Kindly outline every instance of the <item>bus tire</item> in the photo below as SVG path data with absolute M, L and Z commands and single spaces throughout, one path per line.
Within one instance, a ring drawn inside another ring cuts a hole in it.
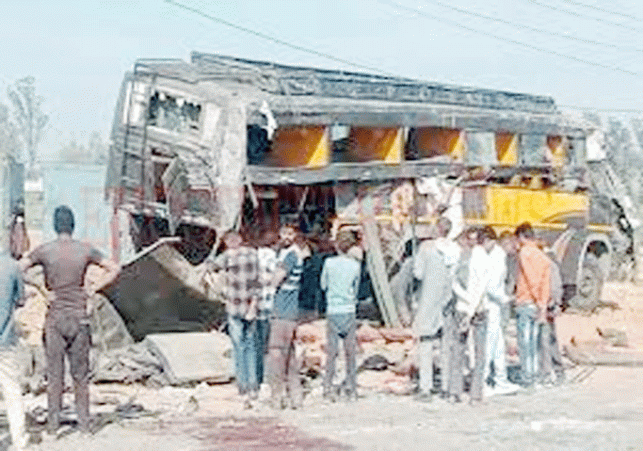
M 576 289 L 576 295 L 569 301 L 569 306 L 574 309 L 586 311 L 590 311 L 599 306 L 604 281 L 601 269 L 597 259 L 594 255 L 590 254 L 586 256 L 580 271 L 580 275 Z

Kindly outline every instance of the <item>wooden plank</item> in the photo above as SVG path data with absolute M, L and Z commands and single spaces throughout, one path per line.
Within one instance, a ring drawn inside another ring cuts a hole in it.
M 393 297 L 385 265 L 381 242 L 379 236 L 377 223 L 376 223 L 372 214 L 372 198 L 368 195 L 362 203 L 366 213 L 363 220 L 364 237 L 366 242 L 366 258 L 367 268 L 370 274 L 375 296 L 386 327 L 401 327 L 401 323 L 396 303 Z

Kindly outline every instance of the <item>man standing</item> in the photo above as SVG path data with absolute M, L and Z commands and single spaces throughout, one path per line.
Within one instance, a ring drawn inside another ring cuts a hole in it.
M 448 383 L 444 389 L 450 402 L 461 402 L 464 389 L 464 360 L 468 327 L 465 331 L 462 327 L 466 314 L 456 308 L 458 304 L 466 301 L 461 297 L 465 295 L 468 281 L 469 267 L 472 251 L 477 239 L 477 232 L 474 228 L 461 231 L 456 240 L 459 250 L 459 257 L 455 266 L 452 290 L 452 297 L 445 310 L 445 321 L 443 337 L 444 345 L 444 351 L 448 353 L 447 361 Z
M 259 269 L 259 278 L 261 289 L 257 319 L 257 359 L 256 363 L 257 373 L 257 382 L 260 387 L 264 380 L 264 360 L 267 352 L 268 340 L 270 333 L 270 317 L 272 313 L 275 293 L 275 274 L 277 263 L 277 254 L 274 248 L 276 245 L 278 237 L 274 231 L 267 231 L 263 236 L 257 249 Z
M 549 302 L 547 308 L 546 320 L 540 324 L 539 336 L 540 352 L 540 382 L 545 385 L 550 385 L 563 382 L 564 377 L 564 371 L 562 357 L 557 338 L 555 322 L 556 318 L 560 313 L 562 309 L 563 287 L 562 278 L 559 266 L 553 255 L 546 253 L 550 263 L 550 291 Z
M 537 367 L 538 329 L 537 324 L 545 322 L 550 294 L 550 265 L 549 260 L 542 250 L 538 247 L 533 229 L 529 223 L 524 223 L 517 227 L 515 234 L 519 245 L 516 305 L 518 343 L 521 368 L 521 382 L 526 386 L 533 385 Z
M 214 270 L 222 270 L 224 278 L 224 295 L 228 320 L 228 330 L 232 341 L 235 365 L 235 375 L 239 393 L 244 399 L 244 408 L 252 408 L 252 402 L 258 398 L 258 388 L 256 364 L 257 359 L 256 340 L 256 317 L 260 292 L 259 287 L 259 273 L 257 252 L 254 248 L 244 245 L 241 235 L 235 231 L 228 231 L 223 239 L 226 249 L 215 258 L 212 265 Z
M 23 450 L 27 443 L 27 436 L 25 430 L 25 415 L 20 384 L 20 371 L 17 356 L 16 345 L 17 341 L 14 318 L 15 308 L 23 305 L 24 297 L 22 276 L 19 265 L 4 249 L 0 257 L 0 383 L 7 411 L 9 426 L 13 447 L 18 450 Z
M 97 265 L 107 270 L 106 280 L 112 279 L 118 272 L 118 266 L 106 259 L 91 245 L 72 239 L 74 227 L 74 215 L 68 206 L 58 206 L 54 212 L 53 225 L 58 237 L 53 241 L 40 246 L 24 259 L 24 269 L 40 264 L 43 268 L 46 288 L 53 294 L 50 298 L 45 320 L 45 348 L 47 363 L 48 433 L 55 433 L 59 425 L 64 379 L 64 359 L 67 354 L 74 383 L 75 401 L 80 431 L 89 432 L 89 368 L 90 326 L 87 304 L 88 294 L 84 287 L 84 278 L 89 264 Z
M 456 244 L 452 241 L 447 239 L 451 226 L 450 221 L 444 217 L 440 217 L 436 225 L 438 237 L 434 242 L 426 241 L 422 243 L 415 259 L 413 271 L 414 277 L 420 281 L 420 295 L 417 309 L 413 323 L 413 327 L 418 339 L 419 373 L 419 386 L 418 399 L 422 401 L 431 401 L 433 387 L 433 346 L 438 343 L 440 329 L 443 325 L 443 313 L 451 297 L 451 290 L 454 268 L 458 260 L 459 250 Z
M 343 340 L 346 359 L 346 377 L 343 386 L 346 395 L 349 400 L 356 400 L 356 354 L 357 350 L 356 329 L 356 308 L 361 269 L 361 262 L 346 254 L 355 244 L 355 237 L 351 231 L 343 230 L 338 233 L 336 245 L 339 255 L 327 258 L 324 262 L 320 282 L 321 287 L 326 293 L 327 305 L 326 309 L 327 317 L 327 355 L 326 370 L 323 383 L 324 397 L 333 400 L 335 395 L 332 385 L 335 372 L 335 361 L 338 354 L 339 340 Z
M 294 344 L 297 325 L 299 317 L 299 293 L 303 262 L 300 250 L 296 243 L 298 235 L 296 226 L 289 224 L 281 227 L 279 233 L 281 248 L 278 254 L 278 262 L 276 274 L 276 284 L 278 288 L 275 294 L 268 349 L 269 369 L 269 383 L 271 387 L 271 403 L 274 408 L 284 408 L 286 401 L 284 394 L 284 385 L 287 385 L 287 395 L 291 408 L 295 409 L 301 407 L 302 403 L 301 383 L 299 379 L 299 367 Z
M 489 295 L 489 289 L 491 281 L 490 272 L 490 266 L 491 262 L 489 254 L 494 246 L 496 237 L 495 233 L 491 227 L 486 226 L 478 232 L 478 245 L 472 249 L 469 264 L 466 289 L 454 283 L 454 290 L 459 298 L 455 308 L 463 316 L 462 329 L 473 336 L 473 344 L 474 350 L 472 376 L 470 391 L 470 398 L 472 405 L 481 402 L 483 397 L 484 373 L 486 357 L 486 344 Z
M 516 392 L 520 388 L 509 382 L 507 376 L 505 353 L 505 339 L 503 329 L 503 314 L 509 307 L 510 298 L 506 290 L 508 269 L 507 264 L 508 256 L 502 246 L 495 241 L 489 255 L 490 260 L 489 269 L 490 280 L 488 292 L 489 297 L 488 308 L 488 321 L 486 351 L 484 381 L 489 383 L 491 378 L 491 369 L 493 365 L 493 379 L 491 386 L 485 385 L 486 395 L 499 394 L 507 394 Z

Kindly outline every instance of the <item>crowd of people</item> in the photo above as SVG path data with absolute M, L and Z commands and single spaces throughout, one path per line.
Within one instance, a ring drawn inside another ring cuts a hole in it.
M 504 231 L 499 238 L 490 226 L 465 229 L 454 241 L 447 238 L 451 225 L 448 219 L 440 218 L 437 223 L 437 238 L 422 243 L 414 263 L 414 277 L 420 281 L 421 290 L 414 320 L 414 329 L 418 339 L 419 373 L 418 398 L 429 401 L 435 392 L 454 402 L 463 401 L 464 375 L 470 374 L 469 396 L 471 404 L 480 403 L 485 396 L 514 393 L 521 388 L 540 384 L 549 385 L 559 383 L 565 378 L 553 321 L 562 308 L 562 284 L 560 270 L 555 259 L 547 255 L 529 223 L 521 224 L 513 234 Z M 518 350 L 520 362 L 518 377 L 509 382 L 506 360 L 505 331 L 513 305 L 516 317 Z M 433 387 L 433 350 L 440 348 L 441 387 Z
M 413 331 L 417 340 L 418 369 L 417 400 L 428 401 L 436 394 L 455 402 L 464 401 L 465 379 L 470 378 L 468 394 L 471 404 L 479 403 L 487 396 L 512 393 L 535 384 L 553 384 L 561 382 L 564 374 L 553 324 L 562 304 L 562 283 L 557 261 L 548 255 L 529 224 L 522 224 L 512 233 L 505 231 L 499 237 L 490 226 L 469 228 L 450 240 L 451 222 L 442 216 L 435 224 L 435 236 L 420 243 L 413 259 L 413 276 L 419 284 L 414 299 Z M 333 249 L 311 249 L 293 223 L 280 227 L 279 233 L 265 233 L 260 240 L 247 240 L 238 232 L 229 232 L 223 237 L 224 250 L 210 258 L 210 269 L 222 273 L 223 295 L 227 304 L 229 334 L 232 339 L 237 383 L 246 407 L 251 408 L 258 399 L 261 385 L 265 380 L 270 388 L 270 404 L 275 408 L 301 408 L 302 388 L 295 344 L 298 326 L 304 317 L 301 306 L 306 303 L 324 313 L 326 320 L 326 366 L 322 384 L 324 398 L 335 402 L 340 395 L 351 401 L 357 398 L 356 370 L 358 294 L 365 250 L 354 230 L 340 229 L 333 241 Z M 505 332 L 513 308 L 516 317 L 520 370 L 517 378 L 509 380 L 506 359 Z M 346 376 L 341 386 L 333 385 L 340 341 L 344 347 Z M 439 349 L 440 377 L 435 377 L 434 352 Z
M 479 403 L 487 396 L 512 393 L 534 384 L 554 384 L 563 380 L 564 375 L 554 324 L 562 302 L 562 281 L 556 259 L 546 253 L 529 223 L 521 224 L 514 233 L 504 232 L 498 237 L 491 227 L 467 228 L 454 239 L 450 239 L 451 222 L 442 216 L 435 223 L 435 236 L 420 243 L 413 257 L 413 275 L 419 286 L 413 297 L 413 330 L 417 341 L 418 401 L 430 401 L 436 393 L 453 402 L 464 401 L 465 378 L 470 377 L 468 393 L 471 404 Z M 206 259 L 207 274 L 220 273 L 219 286 L 225 301 L 228 333 L 232 341 L 236 383 L 246 408 L 252 408 L 258 400 L 262 383 L 270 388 L 270 404 L 274 409 L 302 408 L 303 397 L 296 343 L 298 325 L 312 317 L 326 316 L 326 366 L 323 378 L 323 398 L 357 400 L 357 307 L 366 251 L 354 230 L 340 229 L 329 246 L 326 240 L 318 240 L 316 247 L 304 240 L 296 224 L 284 224 L 277 233 L 267 231 L 251 241 L 235 230 L 224 234 L 221 248 Z M 69 360 L 80 430 L 89 431 L 89 356 L 90 340 L 88 299 L 91 295 L 84 282 L 88 265 L 98 265 L 106 270 L 106 281 L 116 276 L 118 267 L 92 247 L 73 239 L 74 215 L 67 206 L 56 208 L 53 223 L 58 238 L 27 253 L 24 217 L 14 214 L 6 252 L 0 255 L 0 382 L 5 396 L 13 445 L 20 450 L 27 444 L 16 353 L 15 309 L 24 303 L 23 272 L 37 264 L 43 267 L 45 285 L 50 294 L 44 329 L 45 352 L 47 363 L 48 432 L 55 433 L 60 425 L 65 357 Z M 508 381 L 504 332 L 513 307 L 515 313 L 520 364 L 519 378 Z M 342 341 L 345 357 L 345 379 L 341 385 L 334 384 L 336 361 Z M 440 384 L 435 386 L 434 352 L 439 349 Z

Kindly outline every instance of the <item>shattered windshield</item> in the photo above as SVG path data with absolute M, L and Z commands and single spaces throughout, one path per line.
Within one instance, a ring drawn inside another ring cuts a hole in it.
M 171 131 L 177 132 L 198 131 L 200 128 L 200 117 L 202 108 L 200 104 L 188 101 L 181 97 L 164 93 L 156 90 L 150 98 L 148 113 L 148 124 Z

